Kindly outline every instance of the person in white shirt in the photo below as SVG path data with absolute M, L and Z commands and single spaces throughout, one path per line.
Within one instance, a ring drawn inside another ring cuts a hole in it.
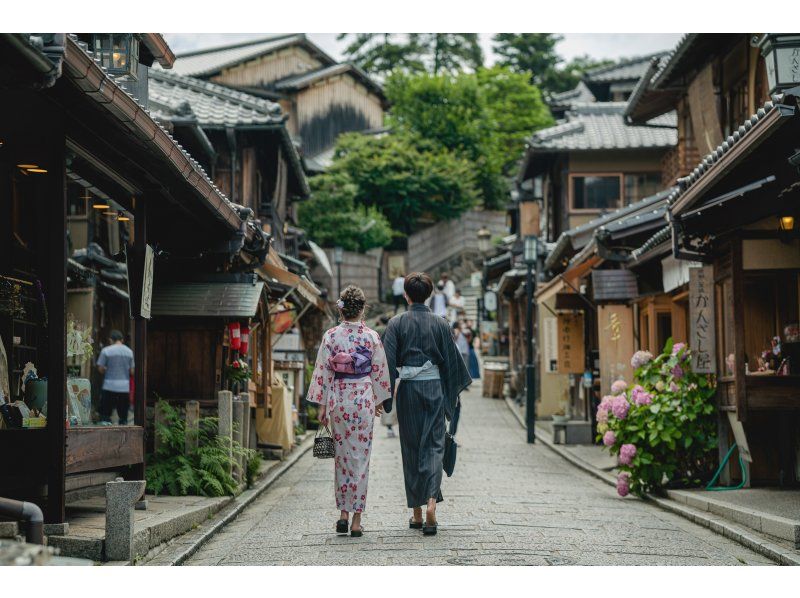
M 456 289 L 454 283 L 449 279 L 447 273 L 442 273 L 439 283 L 443 285 L 443 291 L 447 298 L 448 302 L 454 296 Z
M 448 312 L 451 324 L 457 321 L 459 317 L 464 311 L 464 299 L 459 289 L 456 289 L 454 295 L 449 299 L 448 304 L 449 307 Z
M 393 281 L 392 286 L 392 290 L 395 315 L 401 305 L 407 310 L 407 305 L 404 299 L 404 288 L 405 278 L 402 274 L 398 274 Z
M 443 318 L 447 319 L 447 298 L 444 292 L 444 284 L 440 281 L 432 297 L 431 305 L 431 309 L 434 314 Z
M 123 343 L 124 337 L 120 331 L 112 330 L 110 334 L 111 344 L 102 349 L 97 361 L 97 369 L 104 377 L 99 410 L 101 421 L 107 424 L 111 422 L 111 412 L 116 409 L 120 425 L 126 425 L 127 421 L 130 402 L 130 378 L 134 372 L 134 355 L 132 350 Z
M 465 365 L 469 362 L 469 343 L 466 337 L 462 331 L 461 326 L 459 322 L 454 322 L 452 326 L 455 344 L 464 361 Z

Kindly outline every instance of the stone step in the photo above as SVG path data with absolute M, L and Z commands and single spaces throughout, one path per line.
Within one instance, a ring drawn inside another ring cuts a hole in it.
M 785 491 L 761 489 L 743 489 L 715 493 L 702 490 L 670 490 L 666 492 L 671 499 L 699 510 L 708 512 L 740 525 L 775 538 L 786 541 L 800 549 L 800 493 L 791 490 Z

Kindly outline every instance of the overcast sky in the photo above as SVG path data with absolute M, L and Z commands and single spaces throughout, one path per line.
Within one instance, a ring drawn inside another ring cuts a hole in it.
M 622 33 L 618 34 L 608 33 L 567 33 L 557 47 L 558 53 L 567 60 L 577 56 L 587 54 L 597 59 L 607 58 L 615 59 L 652 53 L 657 51 L 671 49 L 682 35 L 681 33 Z M 168 42 L 176 53 L 250 40 L 268 36 L 273 34 L 243 33 L 227 33 L 221 34 L 207 33 L 199 34 L 175 33 L 165 35 Z M 341 51 L 346 42 L 337 42 L 335 33 L 312 33 L 308 36 L 318 45 L 337 59 L 341 59 Z M 488 63 L 494 62 L 491 47 L 491 33 L 481 33 L 480 38 Z

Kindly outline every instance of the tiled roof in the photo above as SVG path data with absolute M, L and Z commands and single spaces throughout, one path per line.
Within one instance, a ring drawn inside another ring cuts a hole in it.
M 614 64 L 589 70 L 585 74 L 583 78 L 586 81 L 600 83 L 628 80 L 638 80 L 645 72 L 653 58 L 658 57 L 665 56 L 668 52 L 662 51 L 655 53 L 621 60 Z
M 216 73 L 225 68 L 299 42 L 310 43 L 304 34 L 284 34 L 247 42 L 215 47 L 201 50 L 178 54 L 171 71 L 182 75 L 205 76 Z M 331 58 L 329 62 L 334 62 Z
M 640 247 L 631 252 L 631 259 L 635 261 L 640 259 L 644 255 L 653 249 L 666 242 L 671 238 L 671 226 L 665 226 L 659 230 Z
M 625 124 L 623 114 L 626 106 L 625 102 L 602 102 L 600 103 L 575 104 L 566 112 L 565 119 L 554 126 L 541 130 L 534 134 L 529 143 L 530 151 L 537 152 L 661 148 L 669 148 L 675 146 L 677 138 L 676 125 L 676 118 L 673 112 L 652 120 L 649 124 L 659 126 L 629 126 Z
M 339 63 L 320 68 L 315 70 L 290 76 L 274 83 L 273 87 L 277 90 L 298 90 L 309 86 L 316 82 L 341 74 L 349 73 L 375 93 L 383 96 L 383 90 L 381 86 L 371 78 L 367 73 L 350 63 Z
M 678 180 L 678 187 L 668 196 L 668 204 L 671 205 L 690 188 L 693 184 L 697 182 L 708 169 L 758 127 L 759 123 L 777 107 L 772 101 L 767 101 L 760 109 L 740 126 L 737 130 L 710 153 L 703 158 L 690 174 Z
M 596 99 L 594 95 L 588 87 L 583 81 L 580 81 L 576 87 L 571 90 L 550 95 L 549 102 L 552 105 L 562 105 L 574 103 L 587 103 L 594 102 Z
M 211 128 L 241 125 L 270 124 L 281 125 L 285 119 L 280 106 L 274 102 L 191 77 L 178 75 L 171 72 L 160 70 L 151 70 L 149 77 L 149 99 L 154 111 L 162 115 L 166 112 L 173 112 L 184 102 L 188 102 L 199 123 L 203 127 Z

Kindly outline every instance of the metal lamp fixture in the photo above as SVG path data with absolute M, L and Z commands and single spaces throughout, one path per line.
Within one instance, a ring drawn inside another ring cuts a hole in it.
M 523 260 L 526 265 L 534 266 L 538 258 L 538 240 L 536 236 L 532 235 L 529 235 L 524 238 L 523 251 Z
M 795 87 L 800 85 L 800 34 L 784 34 L 766 33 L 753 38 L 753 45 L 759 47 L 765 60 L 770 95 Z
M 139 38 L 131 33 L 106 33 L 106 34 L 93 34 L 93 51 L 99 59 L 102 66 L 115 76 L 128 77 L 132 79 L 137 79 L 137 71 L 139 59 Z
M 788 214 L 781 214 L 779 217 L 779 225 L 781 230 L 788 232 L 794 230 L 795 222 L 794 215 L 786 213 Z
M 486 253 L 490 250 L 491 246 L 491 233 L 484 225 L 477 231 L 478 243 L 478 248 L 480 253 Z

